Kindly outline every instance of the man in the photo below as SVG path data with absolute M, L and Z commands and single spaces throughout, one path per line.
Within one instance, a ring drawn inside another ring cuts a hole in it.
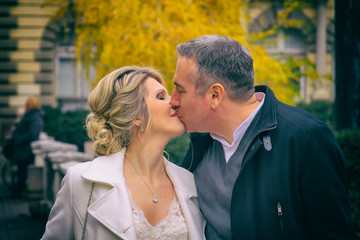
M 323 123 L 306 112 L 294 107 L 283 104 L 276 99 L 272 90 L 265 86 L 254 86 L 254 77 L 253 60 L 250 54 L 244 47 L 234 40 L 224 36 L 203 36 L 177 46 L 178 59 L 174 81 L 175 87 L 170 104 L 175 108 L 180 119 L 191 134 L 191 147 L 184 160 L 183 166 L 193 172 L 198 191 L 200 207 L 207 221 L 206 235 L 208 239 L 346 239 L 358 239 L 352 227 L 349 201 L 346 182 L 344 156 L 330 129 Z

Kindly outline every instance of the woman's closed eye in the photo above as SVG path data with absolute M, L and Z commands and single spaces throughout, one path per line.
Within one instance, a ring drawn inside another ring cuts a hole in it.
M 163 92 L 159 92 L 161 93 L 158 93 L 156 97 L 160 100 L 165 100 L 166 98 L 165 94 Z

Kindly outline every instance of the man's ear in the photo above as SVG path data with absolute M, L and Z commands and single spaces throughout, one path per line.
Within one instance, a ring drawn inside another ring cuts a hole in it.
M 220 105 L 223 100 L 225 92 L 224 86 L 218 83 L 214 83 L 209 87 L 208 92 L 209 100 L 212 108 L 215 109 Z

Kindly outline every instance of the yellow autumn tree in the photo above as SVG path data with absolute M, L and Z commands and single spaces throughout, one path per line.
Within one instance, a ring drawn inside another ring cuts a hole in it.
M 225 35 L 236 40 L 247 47 L 253 56 L 254 61 L 256 84 L 266 84 L 272 87 L 279 99 L 290 104 L 294 104 L 294 97 L 300 95 L 290 78 L 295 79 L 292 75 L 291 66 L 272 58 L 267 55 L 265 49 L 253 42 L 253 37 L 246 30 L 248 0 L 237 1 L 231 0 L 125 0 L 118 1 L 108 0 L 51 0 L 59 3 L 61 7 L 60 15 L 67 11 L 71 11 L 76 15 L 77 53 L 78 58 L 87 66 L 91 65 L 96 68 L 97 76 L 95 83 L 106 74 L 119 67 L 129 65 L 151 66 L 160 70 L 165 77 L 167 89 L 172 92 L 173 87 L 172 80 L 175 69 L 177 57 L 175 49 L 178 44 L 206 34 L 212 34 Z

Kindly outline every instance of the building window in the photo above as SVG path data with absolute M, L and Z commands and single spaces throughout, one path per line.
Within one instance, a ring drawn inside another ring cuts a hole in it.
M 66 25 L 60 25 L 60 30 L 57 39 L 55 54 L 55 77 L 56 81 L 55 88 L 56 95 L 59 107 L 64 111 L 88 108 L 87 107 L 87 99 L 91 89 L 89 82 L 86 78 L 81 62 L 77 61 L 74 44 L 75 40 L 74 23 L 70 21 Z M 89 76 L 92 79 L 94 75 L 94 69 L 91 69 Z
M 303 37 L 303 35 L 300 30 L 296 29 L 287 29 L 285 30 L 280 32 L 276 35 L 269 36 L 264 42 L 264 45 L 267 50 L 268 53 L 273 54 L 281 54 L 287 56 L 304 56 L 305 54 L 305 45 Z
M 58 46 L 56 49 L 56 72 L 55 70 L 56 78 L 56 93 L 59 105 L 60 105 L 61 109 L 65 111 L 78 109 L 79 108 L 86 108 L 87 98 L 91 90 L 90 86 L 83 73 L 83 69 L 81 63 L 76 60 L 75 52 L 73 46 Z
M 61 49 L 61 51 L 58 47 L 57 52 L 57 63 L 58 67 L 57 76 L 58 81 L 57 82 L 57 96 L 60 97 L 75 97 L 77 92 L 76 90 L 77 74 L 77 70 L 75 65 L 76 63 L 74 60 L 73 54 L 70 53 L 65 50 Z
M 306 47 L 303 34 L 302 34 L 301 30 L 297 29 L 286 29 L 281 31 L 276 35 L 269 36 L 264 40 L 260 43 L 266 48 L 268 54 L 272 55 L 280 59 L 284 57 L 298 56 L 303 57 L 306 55 Z M 307 93 L 307 80 L 305 76 L 301 76 L 299 85 L 300 91 L 300 95 L 302 99 L 306 99 Z M 303 72 L 305 69 L 304 65 L 299 68 L 301 69 L 294 69 L 294 70 Z

